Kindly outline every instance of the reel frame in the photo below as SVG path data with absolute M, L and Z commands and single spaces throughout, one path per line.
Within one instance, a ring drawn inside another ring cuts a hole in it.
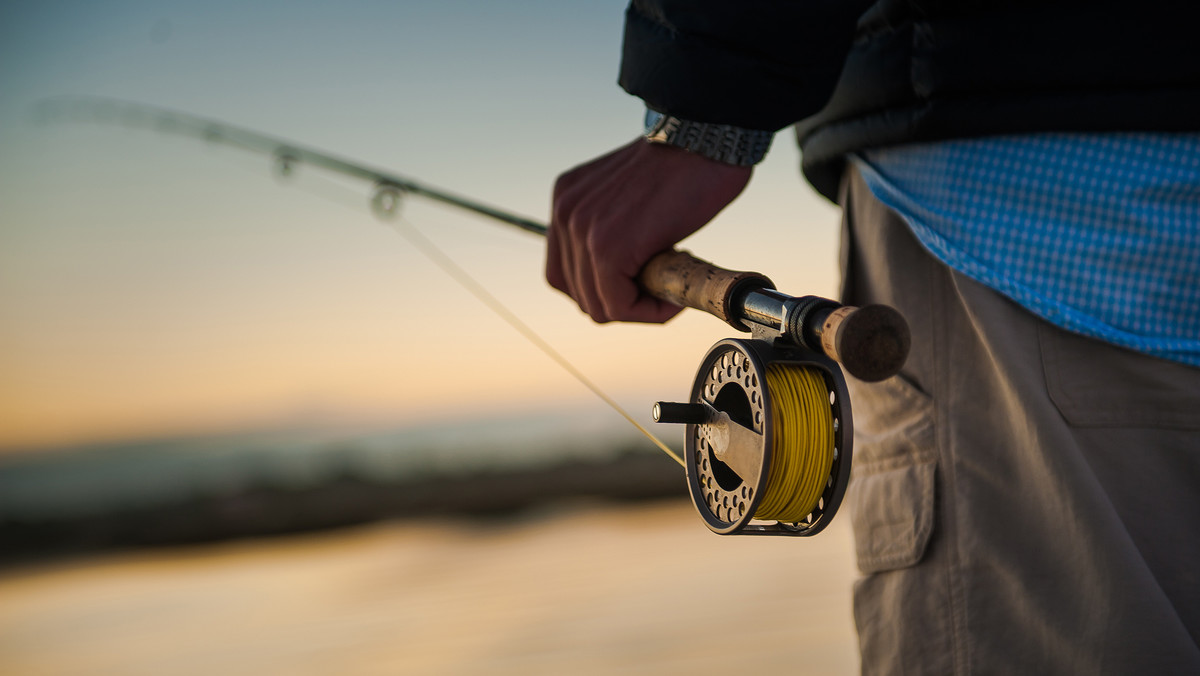
M 706 527 L 721 535 L 756 535 L 813 536 L 827 527 L 841 505 L 849 480 L 852 457 L 853 430 L 849 394 L 840 368 L 832 359 L 796 346 L 778 347 L 765 340 L 729 338 L 714 344 L 701 362 L 688 399 L 692 407 L 703 407 L 707 421 L 686 423 L 685 459 L 689 494 Z M 810 367 L 821 375 L 829 395 L 834 431 L 834 458 L 817 506 L 798 523 L 756 520 L 753 516 L 765 492 L 773 458 L 775 405 L 765 383 L 766 366 L 773 363 Z M 723 442 L 736 451 L 719 460 L 715 448 Z M 738 438 L 734 444 L 728 444 L 731 435 Z M 731 470 L 731 464 L 737 465 L 740 471 Z

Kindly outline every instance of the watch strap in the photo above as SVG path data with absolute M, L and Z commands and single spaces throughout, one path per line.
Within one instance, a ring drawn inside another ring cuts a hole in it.
M 650 142 L 678 147 L 717 161 L 737 166 L 751 166 L 762 161 L 769 149 L 774 133 L 769 131 L 748 129 L 735 126 L 691 121 L 647 110 L 645 138 Z

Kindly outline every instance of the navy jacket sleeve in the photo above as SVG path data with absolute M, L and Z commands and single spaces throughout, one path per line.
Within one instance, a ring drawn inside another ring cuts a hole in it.
M 689 120 L 775 131 L 820 110 L 831 94 L 854 36 L 857 19 L 871 0 L 633 0 L 627 11 L 620 84 L 626 91 L 643 99 L 654 110 Z

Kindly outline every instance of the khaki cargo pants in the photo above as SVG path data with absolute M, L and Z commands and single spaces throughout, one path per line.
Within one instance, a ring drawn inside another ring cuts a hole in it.
M 854 526 L 860 579 L 853 600 L 865 674 L 1200 674 L 1200 369 L 1156 359 L 1063 332 L 1034 317 L 1007 299 L 937 262 L 920 246 L 901 219 L 875 199 L 853 169 L 842 186 L 844 302 L 858 305 L 875 302 L 895 305 L 912 323 L 914 349 L 902 376 L 877 384 L 851 383 L 856 430 L 853 479 L 846 507 Z

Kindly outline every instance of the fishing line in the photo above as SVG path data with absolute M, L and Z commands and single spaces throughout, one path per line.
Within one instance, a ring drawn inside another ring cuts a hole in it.
M 666 454 L 682 466 L 686 467 L 684 459 L 635 419 L 619 404 L 482 285 L 423 233 L 407 218 L 399 216 L 399 209 L 404 191 L 393 186 L 380 186 L 371 200 L 373 214 L 490 310 L 599 398 Z M 337 196 L 328 191 L 320 191 L 295 183 L 294 187 L 356 210 L 361 209 L 361 195 L 353 190 L 320 176 L 326 188 L 336 188 Z
M 612 398 L 532 329 L 468 274 L 431 241 L 422 234 L 406 219 L 401 218 L 389 225 L 430 260 L 541 351 L 607 404 L 660 449 L 682 466 L 686 466 L 682 458 L 636 420 Z
M 755 514 L 755 518 L 789 522 L 800 521 L 813 510 L 821 496 L 833 461 L 834 436 L 833 421 L 825 384 L 819 373 L 809 368 L 773 363 L 767 367 L 766 375 L 768 394 L 773 398 L 775 415 L 771 466 L 766 490 Z

